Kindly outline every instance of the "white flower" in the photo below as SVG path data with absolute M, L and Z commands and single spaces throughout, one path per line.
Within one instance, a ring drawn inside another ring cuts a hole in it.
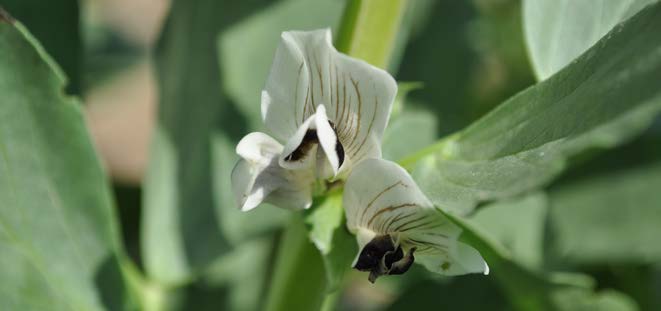
M 294 31 L 283 32 L 265 88 L 262 92 L 261 112 L 264 123 L 275 139 L 263 133 L 252 133 L 243 138 L 237 146 L 237 152 L 242 158 L 232 172 L 233 191 L 242 210 L 250 210 L 263 201 L 272 203 L 281 207 L 296 209 L 307 208 L 311 205 L 313 188 L 315 181 L 341 178 L 347 175 L 355 164 L 366 158 L 381 158 L 380 143 L 397 90 L 397 84 L 388 73 L 365 62 L 340 53 L 332 46 L 330 29 L 306 32 Z
M 353 265 L 358 270 L 370 272 L 369 280 L 373 282 L 381 275 L 401 274 L 407 271 L 414 261 L 420 263 L 431 271 L 447 275 L 456 275 L 470 273 L 481 273 L 488 274 L 488 266 L 479 253 L 469 245 L 456 241 L 462 230 L 433 207 L 432 203 L 427 199 L 406 171 L 395 163 L 379 159 L 369 159 L 362 162 L 354 168 L 345 185 L 343 201 L 349 230 L 357 236 L 359 251 Z

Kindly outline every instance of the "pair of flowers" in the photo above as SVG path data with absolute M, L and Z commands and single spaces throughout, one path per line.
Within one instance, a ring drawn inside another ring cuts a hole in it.
M 483 272 L 488 274 L 488 267 L 478 252 L 468 245 L 457 241 L 461 229 L 436 210 L 404 169 L 392 162 L 381 159 L 380 144 L 397 90 L 397 84 L 388 73 L 365 62 L 340 53 L 332 46 L 330 29 L 306 32 L 283 32 L 265 88 L 262 92 L 261 109 L 262 117 L 268 129 L 278 140 L 264 133 L 254 132 L 247 135 L 238 144 L 236 150 L 241 159 L 232 171 L 232 185 L 238 204 L 243 211 L 251 210 L 263 202 L 294 210 L 310 208 L 314 193 L 328 186 L 345 181 L 343 199 L 348 228 L 357 238 L 359 252 L 353 265 L 358 270 L 370 272 L 369 280 L 373 282 L 381 275 L 403 274 L 416 261 L 432 271 L 447 275 Z

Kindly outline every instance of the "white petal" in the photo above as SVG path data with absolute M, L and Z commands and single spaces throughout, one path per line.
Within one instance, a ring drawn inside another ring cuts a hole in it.
M 344 151 L 339 143 L 336 135 L 328 120 L 324 106 L 319 106 L 315 114 L 316 128 L 319 142 L 333 170 L 334 175 L 337 175 L 340 167 L 344 161 Z
M 262 116 L 267 127 L 278 138 L 284 141 L 293 135 L 304 121 L 314 113 L 317 106 L 328 102 L 331 94 L 324 87 L 328 88 L 329 78 L 327 63 L 332 49 L 331 34 L 329 28 L 306 32 L 296 31 L 282 32 L 281 41 L 276 51 L 273 63 L 264 89 L 262 93 Z
M 387 72 L 362 61 L 340 53 L 332 46 L 331 34 L 329 29 L 304 32 L 295 31 L 283 33 L 262 97 L 262 115 L 267 127 L 281 140 L 287 140 L 294 135 L 307 118 L 315 113 L 319 105 L 325 106 L 327 114 L 346 153 L 347 163 L 358 163 L 362 158 L 381 157 L 380 143 L 397 90 L 397 84 Z
M 390 235 L 396 243 L 402 247 L 405 253 L 412 248 L 416 248 L 414 253 L 415 261 L 425 265 L 429 270 L 448 275 L 481 272 L 485 272 L 486 264 L 478 252 L 471 247 L 457 241 L 461 232 L 460 228 L 435 209 L 406 171 L 395 163 L 379 159 L 367 159 L 358 164 L 352 171 L 345 185 L 344 202 L 348 228 L 353 233 L 363 237 Z M 367 243 L 359 241 L 361 249 Z
M 335 52 L 331 60 L 335 69 L 331 86 L 334 96 L 328 113 L 335 126 L 338 135 L 346 153 L 346 157 L 356 164 L 365 158 L 381 158 L 381 152 L 380 146 L 383 134 L 388 121 L 397 90 L 397 84 L 390 74 L 385 71 L 360 60 Z
M 263 133 L 250 133 L 240 141 L 237 147 L 237 152 L 242 158 L 236 165 L 232 172 L 232 188 L 239 207 L 244 211 L 251 210 L 263 202 L 268 202 L 283 208 L 298 209 L 308 208 L 312 201 L 312 184 L 314 180 L 313 170 L 301 170 L 293 171 L 284 169 L 278 165 L 278 159 L 283 148 L 277 141 Z
M 236 153 L 241 157 L 247 160 L 256 162 L 265 161 L 270 161 L 271 155 L 281 153 L 283 149 L 282 145 L 274 139 L 266 134 L 259 132 L 252 132 L 241 139 L 236 148 Z

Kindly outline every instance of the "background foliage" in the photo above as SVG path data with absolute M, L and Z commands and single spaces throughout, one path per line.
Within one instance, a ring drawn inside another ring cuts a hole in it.
M 188 0 L 127 2 L 54 0 L 50 1 L 0 0 L 0 51 L 0 281 L 0 303 L 10 310 L 406 310 L 410 309 L 505 310 L 656 310 L 661 308 L 661 247 L 657 240 L 661 230 L 661 53 L 661 3 L 649 0 L 579 2 L 540 0 L 409 1 L 267 0 Z M 364 275 L 347 269 L 356 251 L 354 239 L 345 229 L 339 194 L 316 200 L 314 210 L 294 214 L 268 205 L 246 214 L 235 208 L 228 177 L 237 159 L 233 146 L 248 131 L 263 130 L 259 114 L 259 95 L 282 30 L 332 27 L 339 49 L 388 69 L 400 83 L 400 91 L 384 140 L 384 156 L 405 166 L 438 208 L 466 229 L 463 238 L 481 251 L 492 269 L 489 276 L 438 277 L 417 266 L 403 277 L 388 277 L 371 286 Z M 120 159 L 146 159 L 131 166 L 128 179 Z M 145 83 L 124 73 L 145 67 Z M 160 11 L 151 33 L 139 27 Z M 143 5 L 136 17 L 133 25 L 128 12 Z

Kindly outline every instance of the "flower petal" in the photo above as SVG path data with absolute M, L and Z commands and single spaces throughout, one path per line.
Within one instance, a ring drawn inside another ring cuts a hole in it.
M 334 175 L 336 176 L 345 159 L 344 149 L 337 137 L 335 131 L 329 122 L 324 106 L 319 106 L 315 115 L 316 120 L 317 135 L 321 146 L 333 170 Z
M 317 106 L 323 105 L 336 135 L 352 163 L 358 163 L 362 158 L 381 157 L 380 143 L 397 90 L 397 84 L 387 72 L 362 61 L 340 53 L 332 46 L 331 34 L 329 28 L 307 32 L 293 31 L 283 33 L 262 97 L 262 115 L 266 125 L 276 137 L 284 141 L 296 134 L 305 120 L 317 112 Z
M 402 264 L 410 264 L 409 256 L 432 271 L 448 275 L 483 272 L 488 268 L 479 253 L 469 246 L 456 241 L 461 232 L 460 228 L 435 209 L 406 171 L 395 163 L 379 159 L 367 159 L 358 164 L 352 171 L 345 185 L 344 202 L 348 227 L 351 232 L 357 234 L 358 243 L 360 248 L 359 257 L 369 251 L 368 247 L 374 248 L 373 242 L 378 239 L 383 240 L 385 236 L 392 240 L 392 250 L 402 254 Z M 378 271 L 385 271 L 389 274 L 396 274 L 381 265 Z M 362 258 L 358 258 L 353 265 L 360 265 Z M 376 256 L 388 255 L 384 253 Z
M 283 149 L 279 143 L 266 134 L 257 132 L 246 135 L 237 146 L 237 152 L 242 158 L 233 169 L 231 178 L 233 191 L 238 205 L 243 212 L 253 209 L 263 202 L 268 202 L 283 208 L 298 209 L 308 208 L 312 201 L 312 184 L 314 180 L 314 173 L 311 169 L 293 171 L 284 169 L 278 165 L 278 159 Z

